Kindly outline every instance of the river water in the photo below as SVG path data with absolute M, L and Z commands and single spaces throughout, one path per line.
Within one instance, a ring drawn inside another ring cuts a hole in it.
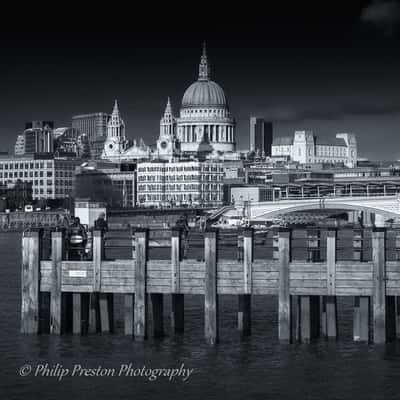
M 382 346 L 352 343 L 351 299 L 338 299 L 339 341 L 332 343 L 322 339 L 311 344 L 280 345 L 277 339 L 277 298 L 257 295 L 253 299 L 252 336 L 242 340 L 236 329 L 236 315 L 237 299 L 233 296 L 220 296 L 220 343 L 215 347 L 206 346 L 203 337 L 203 312 L 202 297 L 185 297 L 185 334 L 181 338 L 169 334 L 169 320 L 165 319 L 167 337 L 138 343 L 123 335 L 121 321 L 117 320 L 117 333 L 110 335 L 73 336 L 23 335 L 19 334 L 20 288 L 20 233 L 0 233 L 0 294 L 0 399 L 39 399 L 43 400 L 70 399 L 108 399 L 248 399 L 400 399 L 400 344 L 395 342 Z M 144 375 L 155 369 L 176 370 L 176 377 L 160 376 L 153 381 Z M 84 370 L 88 375 L 108 372 L 109 376 L 79 376 Z M 193 371 L 189 377 L 183 376 L 182 371 L 187 368 Z M 166 299 L 166 312 L 169 308 L 169 299 Z M 125 372 L 119 375 L 122 364 Z M 59 376 L 66 371 L 64 377 Z

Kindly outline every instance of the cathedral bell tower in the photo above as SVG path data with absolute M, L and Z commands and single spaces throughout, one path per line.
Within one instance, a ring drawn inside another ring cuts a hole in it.
M 160 121 L 160 133 L 159 138 L 157 141 L 157 154 L 158 158 L 170 159 L 171 158 L 178 155 L 179 151 L 179 143 L 176 138 L 176 122 L 173 113 L 169 97 L 168 99 L 164 114 Z
M 127 145 L 127 141 L 125 135 L 125 125 L 120 115 L 118 104 L 117 100 L 115 100 L 113 111 L 107 125 L 107 138 L 105 142 L 101 158 L 105 159 L 109 159 L 111 161 L 119 161 L 121 157 L 122 153 L 126 152 Z

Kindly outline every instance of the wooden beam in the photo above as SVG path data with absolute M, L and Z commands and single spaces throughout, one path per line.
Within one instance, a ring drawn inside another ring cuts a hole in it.
M 376 228 L 372 233 L 372 245 L 373 267 L 373 316 L 374 338 L 374 343 L 386 343 L 386 303 L 385 298 L 386 294 L 385 273 L 385 229 L 381 228 Z
M 135 233 L 135 247 L 136 251 L 135 270 L 135 292 L 134 315 L 134 335 L 136 340 L 144 340 L 147 336 L 147 294 L 146 283 L 147 247 L 148 234 L 147 230 L 137 230 Z
M 217 287 L 217 253 L 216 255 L 217 247 L 217 231 L 215 230 L 205 231 L 205 309 L 205 338 L 208 343 L 214 345 L 218 340 L 218 310 Z
M 289 269 L 290 257 L 290 231 L 288 230 L 281 229 L 279 233 L 279 286 L 278 291 L 279 303 L 278 330 L 279 340 L 290 342 L 291 336 L 291 313 L 290 290 L 290 273 Z
M 51 236 L 52 246 L 51 250 L 52 272 L 51 292 L 50 309 L 50 334 L 61 334 L 61 304 L 62 300 L 61 285 L 62 275 L 61 269 L 61 265 L 63 250 L 63 241 L 62 232 L 52 232 Z
M 40 274 L 39 267 L 40 269 L 40 237 L 39 232 L 25 232 L 22 241 L 22 259 L 21 282 L 21 333 L 38 333 L 39 329 L 39 296 L 40 284 L 39 280 Z

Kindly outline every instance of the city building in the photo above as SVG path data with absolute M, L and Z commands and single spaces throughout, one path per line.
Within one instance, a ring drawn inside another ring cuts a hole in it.
M 263 157 L 271 156 L 271 148 L 273 136 L 273 129 L 272 122 L 266 122 L 263 118 L 251 117 L 250 120 L 250 138 L 249 136 L 250 144 L 250 151 L 255 153 Z
M 91 153 L 91 157 L 96 159 L 100 157 L 102 153 L 107 135 L 107 126 L 110 115 L 102 112 L 88 114 L 72 116 L 72 128 L 76 129 L 81 133 L 87 135 L 88 141 L 90 147 Z
M 116 207 L 131 208 L 136 206 L 136 164 L 125 164 L 97 161 L 88 161 L 75 168 L 74 193 L 74 197 L 79 198 L 86 198 L 92 201 L 104 202 L 109 206 Z
M 81 134 L 77 129 L 69 127 L 63 127 L 54 129 L 53 133 L 54 141 L 54 151 L 60 156 L 66 156 L 82 158 L 86 158 L 90 157 L 90 149 L 88 141 L 86 134 Z
M 54 142 L 53 137 L 54 121 L 33 121 L 25 123 L 25 129 L 22 134 L 18 135 L 14 149 L 14 154 L 17 156 L 28 154 L 41 153 L 52 153 L 54 150 Z
M 320 138 L 314 135 L 312 131 L 295 131 L 294 137 L 277 137 L 273 139 L 271 156 L 276 157 L 280 157 L 285 156 L 301 164 L 323 163 L 338 164 L 342 164 L 347 167 L 351 168 L 357 166 L 357 142 L 354 134 L 346 133 L 338 133 L 333 139 Z
M 32 183 L 32 199 L 62 199 L 67 198 L 71 193 L 73 184 L 74 168 L 82 162 L 75 159 L 54 158 L 53 154 L 31 154 L 19 157 L 13 156 L 4 156 L 0 157 L 0 184 L 14 184 L 19 181 Z
M 216 152 L 231 152 L 235 151 L 235 121 L 230 112 L 228 105 L 227 99 L 223 90 L 216 82 L 212 81 L 206 51 L 205 45 L 204 45 L 199 67 L 199 71 L 198 80 L 189 86 L 183 95 L 180 112 L 180 116 L 177 120 L 177 137 L 181 144 L 181 150 L 184 152 L 197 152 L 200 144 L 204 140 L 210 143 L 213 148 Z
M 252 202 L 273 201 L 273 194 L 272 190 L 264 185 L 246 185 L 238 186 L 240 185 L 230 187 L 230 196 L 229 198 L 231 203 L 237 205 L 242 205 L 246 202 Z
M 212 161 L 182 161 L 180 162 L 146 162 L 138 163 L 137 170 L 137 205 L 144 207 L 162 207 L 185 206 L 217 207 L 223 204 L 223 167 L 221 163 Z

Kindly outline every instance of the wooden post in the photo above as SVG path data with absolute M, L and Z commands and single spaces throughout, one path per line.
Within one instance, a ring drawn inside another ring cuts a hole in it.
M 100 321 L 101 333 L 108 333 L 112 332 L 112 320 L 113 310 L 112 312 L 113 304 L 113 293 L 100 293 L 99 296 Z
M 373 267 L 373 316 L 374 338 L 374 343 L 386 343 L 386 303 L 385 298 L 386 294 L 385 275 L 385 228 L 376 228 L 372 233 L 372 245 Z
M 326 296 L 321 296 L 321 333 L 323 337 L 327 337 L 327 323 L 326 304 Z
M 163 312 L 163 294 L 161 293 L 151 293 L 152 314 L 153 324 L 153 333 L 154 337 L 163 337 L 164 335 Z
M 251 303 L 252 281 L 252 273 L 253 251 L 253 230 L 250 228 L 243 230 L 243 246 L 244 286 L 244 294 L 238 295 L 239 299 L 238 316 L 238 328 L 242 333 L 244 335 L 249 335 L 251 332 Z
M 354 300 L 353 327 L 353 337 L 354 341 L 369 341 L 369 334 L 370 302 L 368 296 L 355 296 Z
M 171 260 L 172 282 L 171 293 L 172 291 L 171 300 L 171 326 L 172 330 L 176 333 L 183 333 L 184 329 L 184 295 L 180 293 L 180 274 L 181 246 L 180 229 L 173 229 L 171 237 Z
M 395 340 L 396 336 L 396 313 L 395 300 L 395 296 L 387 296 L 386 299 L 386 329 L 387 341 L 390 341 Z
M 319 296 L 308 296 L 300 295 L 298 302 L 298 320 L 299 340 L 304 343 L 308 343 L 312 339 L 319 337 L 320 327 L 320 300 Z
M 89 333 L 95 333 L 99 331 L 101 327 L 100 318 L 101 315 L 100 312 L 99 295 L 101 283 L 101 269 L 102 247 L 102 240 L 101 231 L 95 230 L 93 233 L 93 293 L 90 294 L 89 324 Z
M 336 297 L 334 296 L 327 296 L 326 299 L 326 332 L 328 339 L 336 339 L 337 335 L 337 308 Z
M 22 258 L 21 281 L 21 333 L 38 333 L 39 327 L 39 296 L 40 284 L 39 280 L 40 274 L 40 237 L 39 232 L 25 232 L 22 241 Z
M 147 249 L 147 230 L 135 231 L 135 248 L 136 252 L 135 269 L 135 292 L 134 315 L 134 335 L 136 340 L 144 340 L 147 336 L 147 303 L 146 284 L 147 276 L 146 278 Z
M 400 296 L 396 296 L 396 335 L 397 339 L 400 339 Z
M 62 236 L 62 232 L 52 232 L 52 247 L 51 251 L 52 269 L 52 280 L 50 306 L 50 334 L 61 334 L 61 303 L 62 299 L 61 286 L 61 268 L 63 240 Z
M 279 328 L 279 340 L 290 342 L 291 336 L 291 313 L 290 290 L 290 270 L 289 272 L 290 264 L 290 231 L 286 229 L 281 229 L 279 233 L 279 290 L 278 294 L 279 298 Z
M 125 335 L 133 335 L 134 329 L 134 307 L 135 297 L 134 293 L 130 294 L 124 294 L 124 331 Z M 135 261 L 136 257 L 135 240 L 134 232 L 131 230 L 132 244 L 132 259 L 131 268 L 133 269 L 133 273 L 135 276 Z
M 300 341 L 306 343 L 310 341 L 311 337 L 311 313 L 310 296 L 299 296 L 299 310 L 298 308 L 299 315 L 299 337 Z
M 368 296 L 361 296 L 360 299 L 360 341 L 364 341 L 368 342 L 369 338 L 369 331 L 370 309 L 370 297 Z
M 354 299 L 353 318 L 353 340 L 356 341 L 360 341 L 361 334 L 360 315 L 360 297 L 355 295 Z
M 81 293 L 73 293 L 73 333 L 76 334 L 81 334 L 82 332 L 82 310 Z
M 102 240 L 101 231 L 95 230 L 93 233 L 93 292 L 100 292 L 101 278 L 101 266 L 102 244 Z
M 337 336 L 337 325 L 336 294 L 336 290 L 335 286 L 336 280 L 336 238 L 337 234 L 336 229 L 328 229 L 327 236 L 327 289 L 328 295 L 325 300 L 326 322 L 326 334 L 329 339 L 335 339 Z
M 124 297 L 124 331 L 125 335 L 133 335 L 133 331 L 134 311 L 134 294 L 125 294 Z
M 217 247 L 216 243 L 217 239 L 217 231 L 215 230 L 205 231 L 205 338 L 208 343 L 214 345 L 218 340 L 218 315 L 217 282 Z
M 92 293 L 90 293 L 89 304 L 89 328 L 88 326 L 89 333 L 94 333 L 99 332 L 100 328 L 100 321 L 99 300 L 99 294 L 96 292 Z
M 84 335 L 88 334 L 89 330 L 89 326 L 90 298 L 90 294 L 88 293 L 82 293 L 80 294 L 81 300 L 81 334 L 85 334 Z

